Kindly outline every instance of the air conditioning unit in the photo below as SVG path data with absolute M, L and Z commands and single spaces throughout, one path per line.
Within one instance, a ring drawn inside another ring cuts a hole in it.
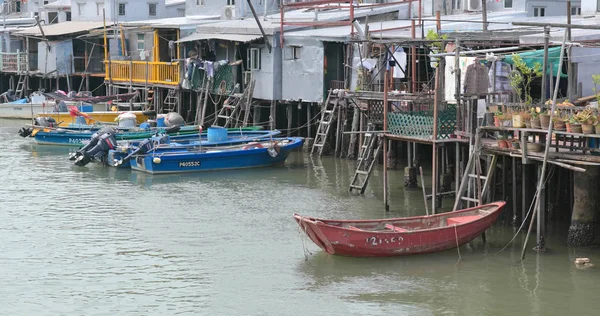
M 252 78 L 252 71 L 244 71 L 243 74 L 243 78 L 244 86 L 247 86 L 250 82 Z
M 224 20 L 232 20 L 236 18 L 235 15 L 235 5 L 231 5 L 227 6 L 224 6 L 223 9 L 221 16 L 221 19 Z
M 481 8 L 482 4 L 481 0 L 466 0 L 467 2 L 467 7 L 468 11 L 481 11 Z

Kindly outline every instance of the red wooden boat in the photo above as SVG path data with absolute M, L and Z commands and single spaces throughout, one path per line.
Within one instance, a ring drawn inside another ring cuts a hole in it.
M 395 256 L 435 252 L 454 248 L 458 245 L 464 245 L 481 234 L 495 222 L 506 202 L 501 201 L 463 210 L 427 216 L 373 220 L 325 220 L 301 216 L 297 214 L 293 215 L 301 228 L 315 244 L 330 254 L 358 257 L 374 257 Z

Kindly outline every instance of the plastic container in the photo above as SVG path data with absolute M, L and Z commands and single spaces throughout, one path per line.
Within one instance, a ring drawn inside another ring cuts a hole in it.
M 165 117 L 158 117 L 156 121 L 156 126 L 159 127 L 163 127 L 167 126 L 165 124 Z
M 141 123 L 139 127 L 140 129 L 144 129 L 145 130 L 150 129 L 150 124 L 146 122 L 142 122 L 144 123 Z
M 131 128 L 135 127 L 137 120 L 136 116 L 134 113 L 128 112 L 126 113 L 121 114 L 117 117 L 118 123 L 118 127 L 125 128 Z
M 227 139 L 227 129 L 220 127 L 216 126 L 218 127 L 209 127 L 207 133 L 207 137 L 209 142 L 219 142 L 226 141 Z
M 87 105 L 82 105 L 79 107 L 79 111 L 89 113 L 89 112 L 93 112 L 93 105 L 89 105 L 85 104 Z

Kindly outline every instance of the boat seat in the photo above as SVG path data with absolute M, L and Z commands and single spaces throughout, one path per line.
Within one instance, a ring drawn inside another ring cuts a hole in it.
M 408 232 L 408 230 L 389 224 L 387 224 L 386 223 L 385 228 L 391 230 L 395 232 Z
M 447 223 L 448 226 L 455 225 L 459 225 L 465 223 L 471 222 L 476 220 L 482 217 L 481 215 L 473 215 L 471 216 L 467 216 L 451 217 L 446 219 Z

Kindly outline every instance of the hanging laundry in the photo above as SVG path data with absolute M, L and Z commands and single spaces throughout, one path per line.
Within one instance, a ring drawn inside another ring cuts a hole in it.
M 488 93 L 489 78 L 488 73 L 488 69 L 477 60 L 468 66 L 465 73 L 464 90 L 465 95 L 479 95 Z
M 495 61 L 493 65 L 488 72 L 490 92 L 511 92 L 512 88 L 510 85 L 509 75 L 512 69 L 510 64 L 500 61 Z M 496 70 L 495 77 L 494 76 L 494 66 Z M 495 79 L 495 87 L 494 84 L 494 77 Z
M 456 103 L 456 99 L 455 96 L 456 92 L 455 67 L 455 56 L 446 56 L 445 70 L 445 79 L 444 92 L 445 100 L 450 103 Z M 459 66 L 461 73 L 461 82 L 460 86 L 462 87 L 465 81 L 465 75 L 467 67 L 475 61 L 475 57 L 459 57 Z
M 388 64 L 387 69 L 389 70 L 393 65 L 393 78 L 398 78 L 402 79 L 406 77 L 407 56 L 402 47 L 396 47 L 392 59 L 391 55 L 388 60 Z

